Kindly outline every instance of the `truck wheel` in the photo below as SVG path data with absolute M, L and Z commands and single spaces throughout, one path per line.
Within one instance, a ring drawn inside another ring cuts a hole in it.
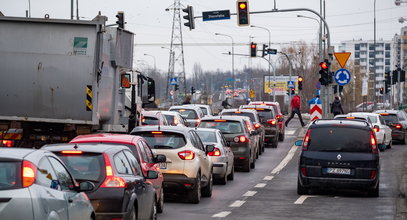
M 208 182 L 207 186 L 205 186 L 202 190 L 202 196 L 205 197 L 211 197 L 212 195 L 213 181 L 212 172 L 210 175 L 210 178 Z
M 196 204 L 198 204 L 200 202 L 201 194 L 201 178 L 199 172 L 196 179 L 196 181 L 195 186 L 193 190 L 189 192 L 188 197 L 189 202 Z

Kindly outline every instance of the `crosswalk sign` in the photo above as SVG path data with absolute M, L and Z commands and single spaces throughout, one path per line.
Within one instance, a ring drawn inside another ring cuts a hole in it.
M 287 81 L 287 87 L 290 88 L 295 88 L 295 86 L 294 81 Z
M 170 85 L 177 85 L 177 78 L 170 78 L 170 83 L 169 81 Z

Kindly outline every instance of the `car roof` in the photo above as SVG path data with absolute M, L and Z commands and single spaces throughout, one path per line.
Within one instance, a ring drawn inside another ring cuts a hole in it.
M 162 111 L 160 112 L 164 115 L 173 115 L 171 116 L 177 115 L 181 116 L 179 112 L 173 111 Z
M 54 151 L 71 150 L 75 150 L 82 151 L 90 153 L 101 153 L 111 151 L 118 151 L 122 149 L 128 149 L 128 147 L 124 145 L 114 145 L 107 143 L 62 143 L 58 144 L 53 144 L 45 145 L 41 148 L 43 149 L 56 152 Z
M 352 113 L 348 113 L 347 115 L 352 116 L 373 116 L 375 117 L 380 116 L 376 113 L 364 112 L 350 112 Z
M 22 159 L 28 155 L 36 151 L 35 149 L 23 148 L 2 148 L 0 151 L 0 158 L 20 159 Z
M 221 131 L 219 129 L 211 128 L 196 128 L 197 131 L 208 131 L 212 132 Z
M 223 112 L 246 112 L 256 114 L 257 112 L 256 110 L 252 109 L 224 109 L 220 112 L 222 113 Z
M 402 110 L 377 110 L 373 112 L 376 113 L 386 113 L 393 114 L 397 114 Z
M 121 134 L 99 133 L 101 134 L 98 134 L 82 135 L 75 137 L 72 141 L 71 139 L 70 143 L 88 143 L 92 142 L 93 143 L 97 142 L 110 143 L 117 143 L 130 144 L 137 141 L 138 139 L 142 139 L 142 137 L 133 135 L 123 134 Z
M 209 105 L 201 104 L 186 104 L 182 106 L 195 106 L 209 108 L 211 107 Z
M 213 120 L 217 120 L 221 119 L 219 120 L 235 121 L 243 121 L 245 118 L 250 119 L 249 117 L 245 116 L 206 116 L 200 121 L 209 120 L 207 121 Z
M 169 109 L 169 110 L 174 109 L 191 109 L 195 110 L 202 111 L 199 106 L 191 105 L 182 105 L 178 106 L 171 106 Z
M 267 105 L 241 105 L 240 107 L 241 109 L 245 109 L 247 108 L 251 109 L 256 108 L 253 110 L 260 109 L 270 109 L 274 111 L 274 110 L 273 106 Z
M 247 105 L 261 105 L 259 104 L 274 105 L 279 106 L 279 103 L 278 102 L 264 101 L 252 101 Z
M 160 112 L 162 111 L 146 111 L 144 110 L 140 113 L 144 116 L 156 116 L 162 113 Z
M 371 129 L 370 125 L 368 122 L 361 120 L 338 119 L 318 119 L 314 121 L 313 121 L 310 126 L 309 128 L 330 127 L 334 126 L 339 127 L 344 127 L 342 126 L 349 127 L 364 129 Z
M 191 130 L 193 130 L 195 129 L 190 127 L 174 126 L 138 126 L 140 127 L 135 127 L 131 133 L 132 134 L 133 132 L 152 131 L 161 131 L 170 132 L 183 133 L 185 134 Z

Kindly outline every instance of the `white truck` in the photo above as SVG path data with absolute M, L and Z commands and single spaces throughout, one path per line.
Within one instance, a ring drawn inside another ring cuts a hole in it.
M 139 123 L 138 117 L 141 110 L 142 98 L 148 102 L 153 102 L 155 98 L 154 80 L 133 71 L 133 60 L 134 34 L 126 30 L 106 25 L 107 18 L 98 14 L 92 21 L 54 19 L 46 18 L 27 18 L 0 16 L 0 146 L 13 147 L 41 147 L 44 143 L 66 142 L 78 135 L 99 132 L 127 133 Z M 128 87 L 133 87 L 131 102 L 125 91 Z

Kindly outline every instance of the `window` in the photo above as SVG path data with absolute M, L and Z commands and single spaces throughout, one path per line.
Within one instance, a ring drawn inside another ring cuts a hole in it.
M 390 58 L 390 51 L 386 51 L 385 54 L 385 58 Z
M 134 156 L 130 151 L 124 150 L 126 151 L 123 151 L 129 162 L 134 174 L 137 175 L 143 176 L 142 171 L 140 165 L 137 160 Z
M 390 67 L 388 66 L 385 67 L 385 72 L 389 72 L 390 71 Z
M 180 148 L 186 145 L 186 139 L 185 139 L 183 134 L 176 133 L 170 132 L 155 132 L 157 133 L 149 132 L 136 132 L 138 133 L 134 133 L 134 135 L 138 135 L 143 137 L 151 148 L 156 149 L 175 149 Z
M 55 171 L 59 182 L 62 190 L 72 190 L 74 187 L 74 183 L 71 176 L 64 166 L 56 159 L 52 157 L 49 157 L 49 159 Z
M 36 183 L 43 186 L 51 188 L 51 189 L 60 190 L 60 185 L 56 175 L 50 163 L 47 158 L 43 157 L 39 163 L 37 172 Z
M 104 164 L 104 160 L 102 154 L 84 154 L 80 155 L 64 154 L 57 154 L 59 158 L 63 161 L 72 175 L 76 180 L 86 180 L 97 181 L 102 178 Z
M 0 162 L 0 190 L 3 190 L 17 188 L 17 182 L 18 180 L 17 175 L 19 175 L 20 170 L 17 162 Z
M 188 119 L 198 119 L 198 115 L 197 114 L 194 110 L 186 109 L 172 109 L 169 111 L 175 111 L 180 113 L 183 118 Z
M 203 142 L 217 142 L 216 137 L 216 133 L 213 131 L 206 131 L 198 130 L 196 131 L 200 138 Z
M 390 65 L 390 59 L 385 59 L 385 65 Z
M 113 158 L 116 169 L 118 173 L 123 174 L 132 174 L 132 171 L 129 163 L 126 157 L 123 152 L 122 150 L 121 152 L 117 153 Z
M 360 44 L 355 44 L 355 48 L 354 46 L 355 50 L 360 50 Z
M 355 59 L 355 65 L 360 65 L 360 60 L 359 59 Z
M 194 147 L 200 150 L 205 151 L 205 149 L 200 138 L 199 137 L 196 133 L 195 131 L 191 131 L 190 133 L 192 141 L 194 145 Z
M 159 119 L 154 117 L 146 116 L 145 115 L 142 119 L 142 125 L 159 125 Z
M 355 58 L 360 58 L 360 52 L 355 52 Z
M 374 58 L 374 53 L 372 52 L 369 53 L 369 58 Z
M 256 121 L 255 116 L 253 113 L 247 112 L 242 112 L 236 111 L 238 112 L 223 112 L 222 115 L 228 115 L 241 116 L 245 116 L 249 117 L 252 121 Z
M 148 145 L 148 144 L 143 141 L 141 141 L 142 146 L 146 156 L 146 160 L 145 161 L 149 163 L 154 163 L 154 155 L 151 150 L 151 149 Z
M 203 128 L 210 128 L 219 129 L 222 133 L 227 134 L 234 134 L 241 133 L 243 132 L 242 125 L 240 122 L 236 121 L 201 121 L 201 122 L 198 127 Z
M 390 50 L 390 45 L 391 44 L 387 43 L 385 45 L 385 50 Z
M 143 161 L 148 162 L 149 162 L 149 160 L 147 155 L 145 151 L 144 145 L 143 144 L 141 140 L 140 142 L 139 140 L 138 145 L 140 149 Z

